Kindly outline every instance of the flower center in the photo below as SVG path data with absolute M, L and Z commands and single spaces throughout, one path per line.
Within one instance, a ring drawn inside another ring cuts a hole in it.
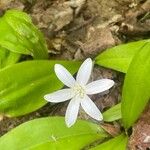
M 75 96 L 79 96 L 80 98 L 84 98 L 85 94 L 85 88 L 82 86 L 78 84 L 75 84 L 73 88 L 72 87 L 74 95 Z

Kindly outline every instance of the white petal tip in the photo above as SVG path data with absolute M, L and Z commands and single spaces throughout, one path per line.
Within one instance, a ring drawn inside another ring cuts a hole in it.
M 75 120 L 67 119 L 65 118 L 65 122 L 67 127 L 69 128 L 72 127 L 75 124 Z M 65 116 L 66 117 L 66 116 Z
M 44 98 L 45 100 L 49 102 L 54 103 L 54 102 L 50 97 L 49 95 L 45 95 Z
M 103 119 L 103 117 L 100 113 L 99 115 L 94 117 L 94 119 L 98 121 L 102 121 Z
M 92 61 L 92 59 L 90 58 L 88 58 L 85 60 Z
M 55 71 L 57 68 L 58 70 L 61 65 L 59 64 L 55 64 L 54 67 Z
M 48 101 L 50 100 L 46 94 L 44 97 L 44 98 L 47 102 Z
M 110 85 L 111 87 L 114 86 L 115 82 L 112 80 L 110 80 Z
M 100 116 L 97 120 L 100 121 L 104 120 L 102 119 L 104 118 Z
M 66 124 L 69 129 L 72 125 L 70 124 Z
M 92 63 L 92 59 L 90 58 L 88 58 L 84 61 L 86 61 L 86 63 Z
M 115 82 L 113 80 L 109 79 L 101 79 L 104 80 L 104 83 L 105 81 L 108 88 L 107 90 L 109 90 L 113 85 L 114 87 Z
M 73 126 L 74 123 L 68 122 L 66 120 L 66 125 L 69 129 L 72 125 Z
M 115 83 L 112 79 L 111 82 L 113 86 Z
M 103 119 L 103 117 L 101 115 L 95 118 L 94 119 L 98 121 L 102 121 Z

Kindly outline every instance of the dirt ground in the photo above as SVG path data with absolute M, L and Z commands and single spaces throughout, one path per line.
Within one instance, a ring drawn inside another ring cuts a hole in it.
M 0 0 L 0 15 L 2 16 L 6 10 L 13 8 L 23 10 L 31 15 L 33 21 L 45 35 L 49 49 L 50 59 L 82 60 L 88 57 L 94 58 L 98 54 L 99 54 L 107 48 L 112 47 L 119 44 L 142 39 L 150 38 L 150 0 L 81 0 Z M 91 81 L 92 80 L 103 78 L 109 78 L 114 80 L 116 84 L 109 92 L 107 95 L 97 95 L 92 98 L 102 112 L 103 111 L 119 102 L 121 95 L 121 89 L 124 77 L 124 75 L 120 73 L 107 69 L 101 67 L 95 66 Z M 4 134 L 16 126 L 28 120 L 44 116 L 59 115 L 64 115 L 67 106 L 66 102 L 52 106 L 49 104 L 37 111 L 22 117 L 16 118 L 4 118 L 0 123 L 0 135 Z M 150 123 L 147 118 L 150 118 L 150 113 L 146 112 L 137 123 L 133 129 L 133 133 L 130 140 L 129 144 L 130 150 L 146 150 L 150 145 Z M 81 110 L 80 114 L 80 118 L 89 119 Z M 142 126 L 144 122 L 145 129 L 140 129 Z M 148 140 L 148 144 L 144 144 L 146 140 Z

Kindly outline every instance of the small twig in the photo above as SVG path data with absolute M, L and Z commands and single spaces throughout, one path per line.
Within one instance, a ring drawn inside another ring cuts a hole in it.
M 75 27 L 67 31 L 67 33 L 70 33 L 78 30 L 86 26 L 92 22 L 98 17 L 96 16 L 94 16 L 94 17 L 90 19 L 82 24 Z

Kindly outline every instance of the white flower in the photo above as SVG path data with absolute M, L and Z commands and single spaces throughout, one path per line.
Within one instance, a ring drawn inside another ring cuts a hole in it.
M 114 85 L 114 81 L 109 79 L 102 79 L 94 81 L 95 82 L 88 83 L 88 81 L 90 77 L 92 69 L 92 61 L 89 57 L 88 59 L 86 59 L 80 67 L 76 77 L 76 81 L 73 77 L 62 65 L 58 64 L 55 65 L 54 69 L 57 76 L 61 82 L 65 84 L 68 88 L 60 90 L 57 91 L 50 94 L 45 95 L 44 98 L 46 100 L 50 102 L 56 103 L 66 101 L 70 99 L 72 99 L 71 100 L 67 108 L 65 116 L 65 121 L 68 127 L 71 127 L 76 121 L 78 115 L 80 104 L 84 110 L 88 115 L 97 120 L 100 121 L 104 118 L 103 117 L 101 113 L 97 107 L 89 97 L 88 95 L 90 95 L 100 93 L 105 91 L 109 89 Z

